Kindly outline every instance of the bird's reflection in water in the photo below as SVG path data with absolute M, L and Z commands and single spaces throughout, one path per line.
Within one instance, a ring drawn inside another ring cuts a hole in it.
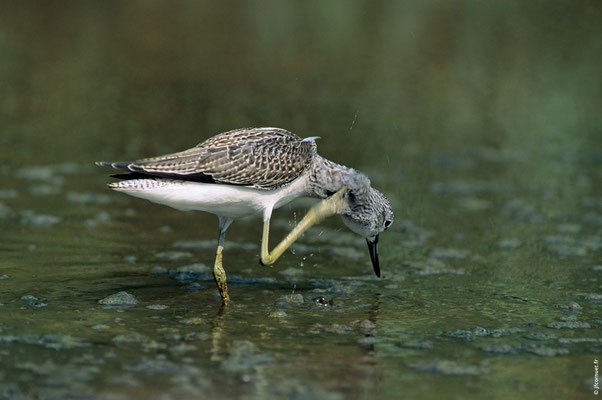
M 212 321 L 211 336 L 212 340 L 211 353 L 211 361 L 220 361 L 224 359 L 223 351 L 221 348 L 222 343 L 221 342 L 225 323 L 225 319 L 229 311 L 230 307 L 230 300 L 223 300 L 219 309 L 216 315 Z

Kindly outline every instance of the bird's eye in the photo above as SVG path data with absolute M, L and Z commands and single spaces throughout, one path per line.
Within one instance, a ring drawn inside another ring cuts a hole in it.
M 392 221 L 388 220 L 386 220 L 384 224 L 385 230 L 388 229 L 389 226 L 391 225 Z

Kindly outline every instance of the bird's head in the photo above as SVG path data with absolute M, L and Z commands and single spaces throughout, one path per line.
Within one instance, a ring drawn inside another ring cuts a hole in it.
M 348 228 L 354 232 L 366 238 L 370 253 L 372 264 L 376 275 L 380 278 L 380 270 L 377 247 L 379 234 L 390 227 L 394 220 L 393 210 L 387 198 L 380 192 L 370 186 L 370 182 L 367 177 L 362 176 L 358 183 L 350 182 L 350 189 L 345 195 L 346 206 L 341 214 L 343 221 Z

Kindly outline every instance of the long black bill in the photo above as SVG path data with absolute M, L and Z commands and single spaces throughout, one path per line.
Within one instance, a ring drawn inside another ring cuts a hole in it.
M 378 234 L 373 241 L 371 241 L 367 239 L 367 242 L 373 267 L 375 273 L 377 277 L 380 277 L 380 269 L 378 257 Z

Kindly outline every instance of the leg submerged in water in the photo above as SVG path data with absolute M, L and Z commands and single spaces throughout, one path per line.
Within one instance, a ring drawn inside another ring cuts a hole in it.
M 219 235 L 216 254 L 213 273 L 220 295 L 223 300 L 229 300 L 230 298 L 228 290 L 226 277 L 226 273 L 223 267 L 223 248 L 225 236 L 226 231 L 233 220 L 229 218 L 218 216 L 219 220 Z

